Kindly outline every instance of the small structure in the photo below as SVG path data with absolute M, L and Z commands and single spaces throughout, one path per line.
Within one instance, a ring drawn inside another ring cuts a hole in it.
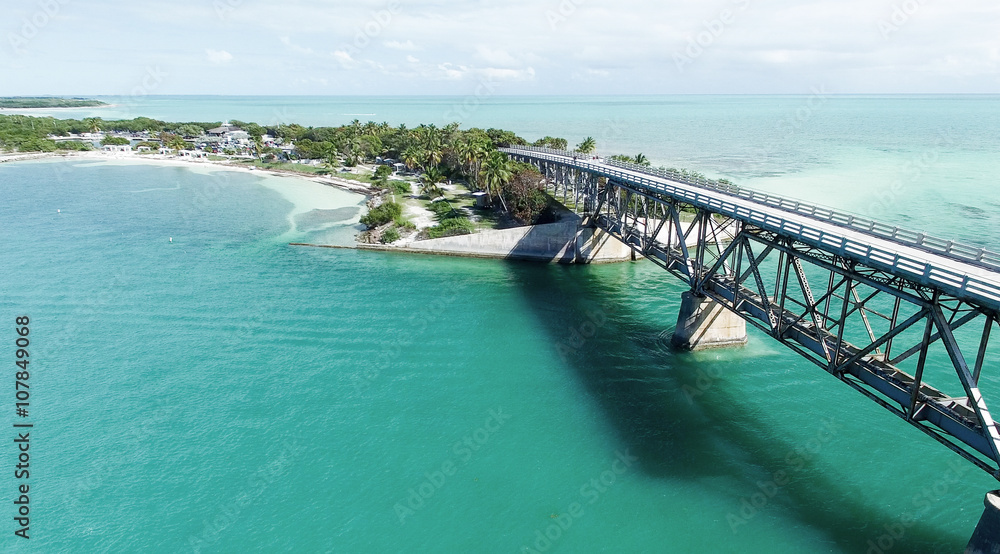
M 241 129 L 232 125 L 227 122 L 220 127 L 211 129 L 205 132 L 209 136 L 220 137 L 224 137 L 227 133 L 231 133 L 237 131 L 241 131 Z
M 482 191 L 472 193 L 472 195 L 475 200 L 475 208 L 486 208 L 488 205 L 488 195 Z
M 108 152 L 132 152 L 132 148 L 131 145 L 104 145 L 102 148 L 103 151 Z

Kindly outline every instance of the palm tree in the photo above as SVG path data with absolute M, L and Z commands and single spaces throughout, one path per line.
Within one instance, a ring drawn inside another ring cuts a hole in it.
M 348 165 L 355 166 L 359 164 L 361 160 L 362 141 L 359 136 L 355 135 L 345 141 L 345 147 L 348 160 Z
M 513 173 L 510 160 L 507 156 L 500 152 L 494 151 L 489 156 L 484 164 L 482 173 L 484 178 L 487 193 L 491 198 L 495 196 L 499 198 L 503 207 L 504 211 L 508 211 L 502 194 L 503 188 L 513 178 Z
M 187 142 L 183 140 L 183 138 L 177 135 L 173 135 L 169 140 L 166 145 L 167 147 L 179 152 L 188 148 Z
M 101 118 L 86 118 L 82 121 L 88 125 L 89 129 L 91 133 L 96 133 L 100 131 L 102 122 Z
M 577 151 L 583 154 L 588 154 L 593 152 L 596 148 L 596 142 L 593 138 L 588 136 L 581 143 L 576 146 Z
M 411 170 L 419 166 L 425 157 L 424 153 L 416 146 L 410 146 L 401 154 L 403 163 Z
M 425 152 L 426 159 L 425 157 L 427 167 L 431 167 L 436 166 L 440 164 L 443 158 L 443 152 L 439 146 L 435 148 L 428 148 Z
M 472 164 L 476 159 L 476 149 L 474 141 L 470 140 L 464 140 L 455 146 L 455 151 L 460 163 L 462 164 L 462 169 L 466 176 L 471 177 Z
M 421 191 L 426 194 L 431 198 L 435 198 L 443 194 L 439 186 L 438 185 L 445 180 L 444 174 L 436 167 L 430 167 L 423 175 L 421 178 Z
M 487 154 L 487 146 L 483 141 L 475 139 L 468 139 L 458 144 L 456 148 L 456 153 L 461 163 L 465 166 L 464 170 L 467 176 L 472 177 L 472 183 L 473 188 L 479 188 L 479 177 L 482 161 Z
M 260 161 L 263 161 L 262 153 L 263 147 L 263 141 L 261 136 L 255 136 L 253 140 L 254 144 L 255 151 L 257 156 Z
M 640 153 L 634 157 L 633 162 L 638 165 L 649 166 L 650 162 L 644 154 Z
M 337 148 L 332 143 L 326 142 L 319 150 L 325 161 L 325 165 L 329 168 L 332 169 L 339 165 L 338 152 Z

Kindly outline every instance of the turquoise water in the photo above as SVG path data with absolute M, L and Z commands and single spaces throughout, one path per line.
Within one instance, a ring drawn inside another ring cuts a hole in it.
M 454 97 L 287 97 L 167 96 L 101 97 L 114 106 L 97 109 L 30 111 L 60 117 L 100 116 L 108 119 L 147 116 L 168 120 L 250 120 L 266 124 L 343 125 L 355 120 L 415 126 L 424 122 L 441 126 L 456 120 L 464 126 L 509 128 L 531 141 L 547 135 L 566 137 L 572 145 L 593 135 L 602 154 L 643 152 L 655 164 L 696 170 L 714 177 L 726 177 L 743 185 L 844 209 L 986 247 L 1000 241 L 1000 203 L 995 192 L 1000 171 L 1000 95 L 838 96 L 819 87 L 809 96 L 637 96 L 527 97 L 495 96 L 485 89 Z
M 0 550 L 35 552 L 404 552 L 869 552 L 954 552 L 962 549 L 981 513 L 983 494 L 997 483 L 882 409 L 757 333 L 743 350 L 690 354 L 667 348 L 683 286 L 650 263 L 570 267 L 289 247 L 294 240 L 348 242 L 361 197 L 320 190 L 304 194 L 288 182 L 239 173 L 196 174 L 182 168 L 61 162 L 0 164 L 0 318 L 8 329 L 0 339 L 12 345 L 14 316 L 32 316 L 31 542 L 13 536 L 9 502 Z M 946 236 L 995 244 L 1000 228 L 991 209 L 997 136 L 983 131 L 997 114 L 995 98 L 939 99 L 936 110 L 892 98 L 845 100 L 817 129 L 804 124 L 795 151 L 778 149 L 758 167 L 736 169 L 740 160 L 709 156 L 709 144 L 734 153 L 764 145 L 774 119 L 808 98 L 748 99 L 678 99 L 691 105 L 662 112 L 677 125 L 627 127 L 628 137 L 647 137 L 664 163 L 704 170 L 849 207 L 857 200 L 824 192 L 821 179 L 862 179 L 844 168 L 892 169 L 933 144 L 939 127 L 953 134 L 930 171 L 906 182 L 913 195 L 888 212 Z M 602 99 L 548 105 L 550 134 L 569 137 Z M 386 99 L 377 101 L 432 113 L 443 100 Z M 172 114 L 207 111 L 202 101 L 162 100 Z M 252 119 L 255 112 L 236 99 L 227 117 Z M 638 110 L 630 102 L 606 101 L 608 114 Z M 8 472 L 0 486 L 10 498 L 17 483 Z M 324 202 L 325 212 L 308 213 L 307 201 Z M 528 112 L 510 108 L 512 121 L 528 121 Z M 10 470 L 15 451 L 4 448 L 4 463 Z M 842 115 L 857 110 L 861 126 Z

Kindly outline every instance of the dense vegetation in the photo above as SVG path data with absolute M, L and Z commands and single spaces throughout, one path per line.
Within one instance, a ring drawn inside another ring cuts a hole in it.
M 442 184 L 446 182 L 464 182 L 471 191 L 486 191 L 489 202 L 505 218 L 521 224 L 535 224 L 553 220 L 553 203 L 543 190 L 543 177 L 530 165 L 515 163 L 496 149 L 501 146 L 529 144 L 522 138 L 504 129 L 460 129 L 456 122 L 445 126 L 421 125 L 413 128 L 356 120 L 349 124 L 336 127 L 307 127 L 296 124 L 261 125 L 252 122 L 230 121 L 247 132 L 260 163 L 279 164 L 285 156 L 324 161 L 326 173 L 341 165 L 352 166 L 379 158 L 397 160 L 419 176 L 419 190 L 426 200 L 443 197 Z M 154 149 L 162 145 L 176 150 L 192 148 L 191 141 L 222 122 L 168 122 L 142 117 L 126 120 L 106 121 L 97 117 L 80 120 L 0 114 L 0 149 L 14 151 L 53 151 L 57 149 L 90 149 L 87 142 L 55 141 L 51 138 L 99 132 L 142 133 L 142 144 Z M 464 210 L 455 210 L 446 202 L 432 202 L 430 206 L 437 216 L 439 224 L 425 231 L 428 237 L 446 236 L 471 232 L 475 228 Z M 401 217 L 399 203 L 388 202 L 370 212 L 363 222 L 371 229 L 382 228 L 384 241 L 409 226 Z M 378 167 L 371 179 L 373 185 L 396 194 L 411 194 L 411 183 L 390 178 L 392 171 L 387 165 Z M 563 150 L 569 147 L 567 139 L 546 136 L 531 145 Z M 291 154 L 263 145 L 264 134 L 295 145 Z M 595 139 L 588 137 L 574 147 L 580 153 L 594 152 L 596 146 Z M 616 157 L 623 161 L 648 165 L 644 155 Z M 127 144 L 130 140 L 120 137 L 105 137 L 102 144 Z
M 92 107 L 107 106 L 105 102 L 90 99 L 72 98 L 42 97 L 8 97 L 4 98 L 0 98 L 0 108 L 71 108 Z

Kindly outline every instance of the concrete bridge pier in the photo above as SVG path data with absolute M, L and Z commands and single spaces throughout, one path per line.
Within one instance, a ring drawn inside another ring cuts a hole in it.
M 746 321 L 734 313 L 707 297 L 700 297 L 689 290 L 682 295 L 682 302 L 675 331 L 671 341 L 675 346 L 693 351 L 746 345 L 747 340 Z
M 988 493 L 985 500 L 985 510 L 979 523 L 966 549 L 965 554 L 1000 554 L 1000 490 Z

